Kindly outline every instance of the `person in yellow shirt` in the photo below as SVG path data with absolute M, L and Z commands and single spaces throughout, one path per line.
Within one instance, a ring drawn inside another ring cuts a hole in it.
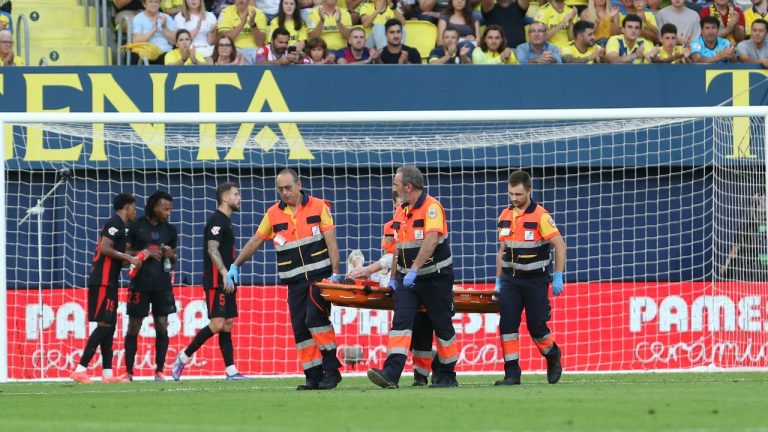
M 541 22 L 547 26 L 546 41 L 547 41 L 557 46 L 558 48 L 568 43 L 572 35 L 572 27 L 578 15 L 577 9 L 566 5 L 562 0 L 551 0 L 546 4 L 539 8 L 534 21 Z
M 296 0 L 280 0 L 278 12 L 277 16 L 271 20 L 269 27 L 268 36 L 270 43 L 273 32 L 280 27 L 284 28 L 290 33 L 289 46 L 295 47 L 298 52 L 303 51 L 306 42 L 308 38 L 308 27 L 301 17 L 301 13 Z
M 675 64 L 688 63 L 691 52 L 690 46 L 682 46 L 678 44 L 677 27 L 672 24 L 664 24 L 661 29 L 661 36 L 662 46 L 651 49 L 648 56 L 653 63 L 666 63 Z
M 620 64 L 633 63 L 639 64 L 648 62 L 645 56 L 646 52 L 652 48 L 653 44 L 638 36 L 641 30 L 642 22 L 641 18 L 635 14 L 628 14 L 624 19 L 622 23 L 623 35 L 613 36 L 607 41 L 605 59 L 607 63 L 616 63 Z
M 182 11 L 182 8 L 185 0 L 161 0 L 161 10 L 165 13 L 173 17 L 174 16 Z
M 632 0 L 632 7 L 627 7 L 627 14 L 632 13 L 640 17 L 642 24 L 640 35 L 643 38 L 652 42 L 658 41 L 658 27 L 656 18 L 653 12 L 648 7 L 647 0 Z M 623 20 L 626 16 L 626 14 L 620 14 L 619 21 L 623 22 Z
M 258 48 L 263 45 L 266 38 L 267 24 L 266 15 L 256 7 L 251 5 L 249 0 L 235 0 L 235 4 L 229 6 L 222 11 L 219 17 L 218 27 L 219 33 L 228 36 L 235 41 L 236 48 L 243 56 L 249 64 L 255 64 L 255 55 Z
M 323 0 L 321 4 L 310 12 L 307 22 L 309 30 L 309 37 L 321 37 L 326 33 L 339 32 L 345 41 L 349 36 L 350 30 L 352 23 L 350 14 L 347 10 L 337 6 L 337 0 Z
M 516 56 L 514 50 L 507 46 L 505 37 L 502 28 L 496 25 L 490 25 L 485 30 L 478 46 L 472 52 L 472 63 L 489 65 L 496 64 L 519 64 Z
M 370 34 L 366 46 L 370 48 L 379 49 L 385 47 L 387 43 L 384 25 L 389 19 L 397 19 L 404 27 L 405 23 L 405 18 L 398 8 L 393 9 L 390 0 L 375 0 L 372 2 L 364 4 L 360 7 L 360 17 L 363 27 L 370 30 Z
M 594 38 L 600 43 L 605 44 L 610 36 L 616 35 L 620 33 L 619 7 L 613 5 L 610 0 L 589 0 L 588 7 L 580 15 L 581 20 L 588 21 L 594 24 Z
M 743 13 L 744 20 L 745 22 L 746 34 L 751 34 L 751 27 L 753 22 L 758 19 L 762 19 L 765 20 L 768 16 L 768 0 L 752 0 L 753 7 L 744 10 Z
M 563 63 L 584 63 L 589 64 L 600 63 L 604 51 L 602 47 L 595 44 L 595 26 L 592 22 L 586 21 L 579 21 L 573 26 L 574 40 L 564 46 L 560 50 Z
M 176 40 L 176 49 L 173 50 L 167 53 L 164 58 L 165 65 L 171 65 L 175 66 L 184 65 L 197 65 L 206 64 L 206 59 L 201 53 L 197 52 L 192 42 L 190 31 L 184 29 L 177 31 Z
M 20 57 L 15 55 L 13 51 L 13 34 L 8 30 L 0 30 L 0 66 L 25 66 L 24 60 Z

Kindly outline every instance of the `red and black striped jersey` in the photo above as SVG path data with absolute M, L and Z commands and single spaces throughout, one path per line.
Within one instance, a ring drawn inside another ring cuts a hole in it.
M 100 245 L 104 237 L 109 238 L 113 243 L 113 249 L 121 253 L 125 253 L 129 228 L 118 215 L 115 214 L 104 224 L 99 236 L 95 252 L 92 261 L 92 266 L 89 274 L 88 283 L 89 286 L 113 286 L 117 287 L 119 284 L 120 272 L 123 264 L 122 260 L 112 258 L 100 253 Z
M 217 209 L 208 219 L 205 226 L 203 248 L 203 287 L 206 289 L 216 289 L 223 283 L 218 269 L 213 262 L 208 252 L 208 242 L 211 240 L 219 242 L 218 250 L 225 268 L 228 270 L 235 258 L 235 237 L 231 220 L 226 214 Z

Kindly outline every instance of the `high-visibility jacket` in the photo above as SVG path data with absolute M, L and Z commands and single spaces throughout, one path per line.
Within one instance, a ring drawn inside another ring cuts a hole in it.
M 383 233 L 381 245 L 382 248 L 386 253 L 393 254 L 395 253 L 396 246 L 395 233 L 393 229 L 393 219 L 383 226 Z
M 548 212 L 541 206 L 532 200 L 530 204 L 521 215 L 512 207 L 503 210 L 499 218 L 498 227 L 499 239 L 505 246 L 501 261 L 502 271 L 516 275 L 521 275 L 547 272 L 551 259 L 549 239 L 559 234 Z M 542 223 L 546 223 L 550 229 L 542 235 Z
M 447 223 L 444 208 L 436 199 L 423 192 L 412 207 L 402 206 L 397 208 L 393 221 L 393 228 L 395 232 L 397 259 L 397 272 L 403 275 L 409 271 L 419 252 L 427 233 L 426 229 L 427 219 L 442 218 L 442 227 L 438 230 L 440 235 L 437 245 L 431 257 L 427 259 L 417 273 L 419 277 L 430 277 L 438 274 L 441 270 L 452 266 L 452 259 L 448 239 Z
M 327 246 L 322 234 L 320 227 L 322 213 L 326 205 L 326 201 L 305 194 L 302 199 L 302 203 L 295 216 L 295 224 L 292 217 L 284 212 L 287 204 L 281 201 L 271 207 L 267 212 L 274 234 L 273 242 L 277 253 L 278 274 L 283 284 L 288 284 L 302 280 L 308 280 L 314 276 L 327 276 L 331 274 L 332 268 Z

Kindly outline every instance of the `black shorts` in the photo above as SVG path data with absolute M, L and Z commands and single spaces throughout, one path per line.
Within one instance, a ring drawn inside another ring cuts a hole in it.
M 129 290 L 128 295 L 126 314 L 132 317 L 148 317 L 150 306 L 151 303 L 153 315 L 158 316 L 166 316 L 171 314 L 177 312 L 174 296 L 172 290 L 152 291 L 139 291 Z
M 118 292 L 116 287 L 109 285 L 93 285 L 88 287 L 88 313 L 89 321 L 98 322 L 103 322 L 115 325 L 117 316 Z
M 221 287 L 216 289 L 205 289 L 206 301 L 208 312 L 208 318 L 234 318 L 238 316 L 238 313 L 236 299 L 236 290 L 227 295 Z

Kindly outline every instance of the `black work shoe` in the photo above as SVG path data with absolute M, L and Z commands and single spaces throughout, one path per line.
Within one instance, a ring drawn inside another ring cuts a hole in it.
M 307 381 L 306 384 L 302 384 L 298 386 L 297 386 L 296 390 L 300 391 L 313 390 L 318 390 L 318 382 L 311 381 Z
M 387 377 L 383 370 L 372 368 L 368 370 L 367 375 L 370 381 L 379 386 L 386 389 L 395 389 L 399 388 L 398 384 Z
M 560 379 L 562 374 L 561 357 L 561 353 L 559 349 L 557 349 L 556 352 L 551 355 L 546 357 L 547 365 L 547 380 L 549 384 L 553 384 L 557 383 Z
M 331 370 L 325 372 L 323 378 L 318 384 L 318 390 L 327 390 L 331 389 L 336 388 L 338 384 L 342 381 L 342 376 L 338 370 Z
M 412 384 L 412 386 L 419 387 L 427 386 L 428 384 L 428 377 L 419 373 L 420 372 L 414 372 L 414 380 Z
M 429 386 L 432 388 L 439 388 L 458 387 L 459 385 L 456 379 L 455 375 L 446 375 L 437 374 L 433 375 L 432 384 Z
M 521 384 L 520 378 L 506 377 L 502 380 L 499 380 L 495 381 L 495 385 L 498 386 L 519 385 Z

